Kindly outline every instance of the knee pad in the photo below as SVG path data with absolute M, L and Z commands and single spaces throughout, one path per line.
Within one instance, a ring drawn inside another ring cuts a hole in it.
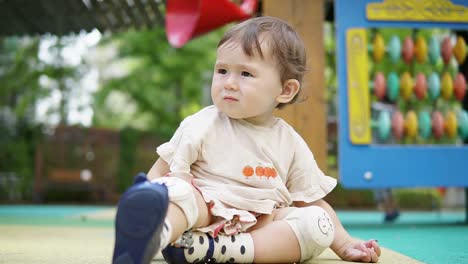
M 320 207 L 316 206 L 308 206 L 310 207 L 297 208 L 285 217 L 284 219 L 290 226 L 294 232 L 298 240 L 301 251 L 301 262 L 315 257 L 319 255 L 327 248 L 331 245 L 334 239 L 335 229 L 332 220 L 326 211 Z
M 154 183 L 164 184 L 168 189 L 169 201 L 179 206 L 185 215 L 188 225 L 188 229 L 192 228 L 196 222 L 198 218 L 199 212 L 197 204 L 195 195 L 191 185 L 186 181 L 176 177 L 167 176 L 169 177 L 160 177 L 152 180 L 151 182 Z

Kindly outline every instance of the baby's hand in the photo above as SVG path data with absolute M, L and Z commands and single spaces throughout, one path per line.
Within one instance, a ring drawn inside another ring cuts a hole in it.
M 346 244 L 341 251 L 340 257 L 344 260 L 349 261 L 370 262 L 374 263 L 378 262 L 379 257 L 381 253 L 380 248 L 376 240 L 370 240 L 366 242 L 358 241 L 352 241 Z

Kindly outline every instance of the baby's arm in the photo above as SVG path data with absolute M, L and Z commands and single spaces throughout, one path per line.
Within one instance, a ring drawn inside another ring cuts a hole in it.
M 156 178 L 161 177 L 165 175 L 170 172 L 170 169 L 168 163 L 161 158 L 158 158 L 149 171 L 147 175 L 148 180 L 152 180 Z
M 348 261 L 375 262 L 377 262 L 381 253 L 380 248 L 376 240 L 370 240 L 366 242 L 357 239 L 350 236 L 341 223 L 336 214 L 334 210 L 328 203 L 321 199 L 312 203 L 296 202 L 295 205 L 299 207 L 311 206 L 312 205 L 318 206 L 324 209 L 329 214 L 332 219 L 333 223 L 335 227 L 335 238 L 330 248 L 342 259 Z

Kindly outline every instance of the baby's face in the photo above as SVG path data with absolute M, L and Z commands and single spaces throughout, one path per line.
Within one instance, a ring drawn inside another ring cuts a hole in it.
M 273 111 L 278 103 L 277 98 L 282 92 L 283 86 L 280 80 L 280 75 L 275 62 L 267 54 L 269 48 L 262 46 L 262 50 L 264 54 L 264 60 L 257 54 L 250 57 L 245 54 L 240 44 L 232 42 L 227 42 L 217 49 L 217 56 L 211 90 L 212 99 L 217 108 L 231 118 L 240 119 L 244 119 L 256 125 L 265 125 L 272 120 L 273 115 Z

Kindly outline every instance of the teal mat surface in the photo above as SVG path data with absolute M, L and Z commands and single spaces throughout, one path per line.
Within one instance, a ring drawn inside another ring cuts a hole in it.
M 389 224 L 383 223 L 383 214 L 378 212 L 348 212 L 338 211 L 338 215 L 345 227 L 351 235 L 364 239 L 377 239 L 382 246 L 426 263 L 436 264 L 459 263 L 468 263 L 468 226 L 465 221 L 465 211 L 460 211 L 454 212 L 450 211 L 418 212 L 402 212 L 400 218 L 393 223 Z
M 106 206 L 66 206 L 44 205 L 22 205 L 16 206 L 2 205 L 0 208 L 0 225 L 5 224 L 30 225 L 66 226 L 113 227 L 113 219 L 91 219 L 86 215 L 112 209 L 114 207 Z
M 423 212 L 403 211 L 399 219 L 392 224 L 383 224 L 383 213 L 375 211 L 338 211 L 337 213 L 343 224 L 351 235 L 363 239 L 377 239 L 382 246 L 423 262 L 433 264 L 460 263 L 468 263 L 468 226 L 465 222 L 465 211 L 440 211 Z M 0 209 L 0 225 L 19 225 L 96 227 L 113 228 L 114 220 L 111 213 L 102 218 L 94 218 L 88 216 L 98 213 L 112 211 L 115 207 L 103 206 L 31 206 L 27 205 L 15 206 L 2 205 Z

